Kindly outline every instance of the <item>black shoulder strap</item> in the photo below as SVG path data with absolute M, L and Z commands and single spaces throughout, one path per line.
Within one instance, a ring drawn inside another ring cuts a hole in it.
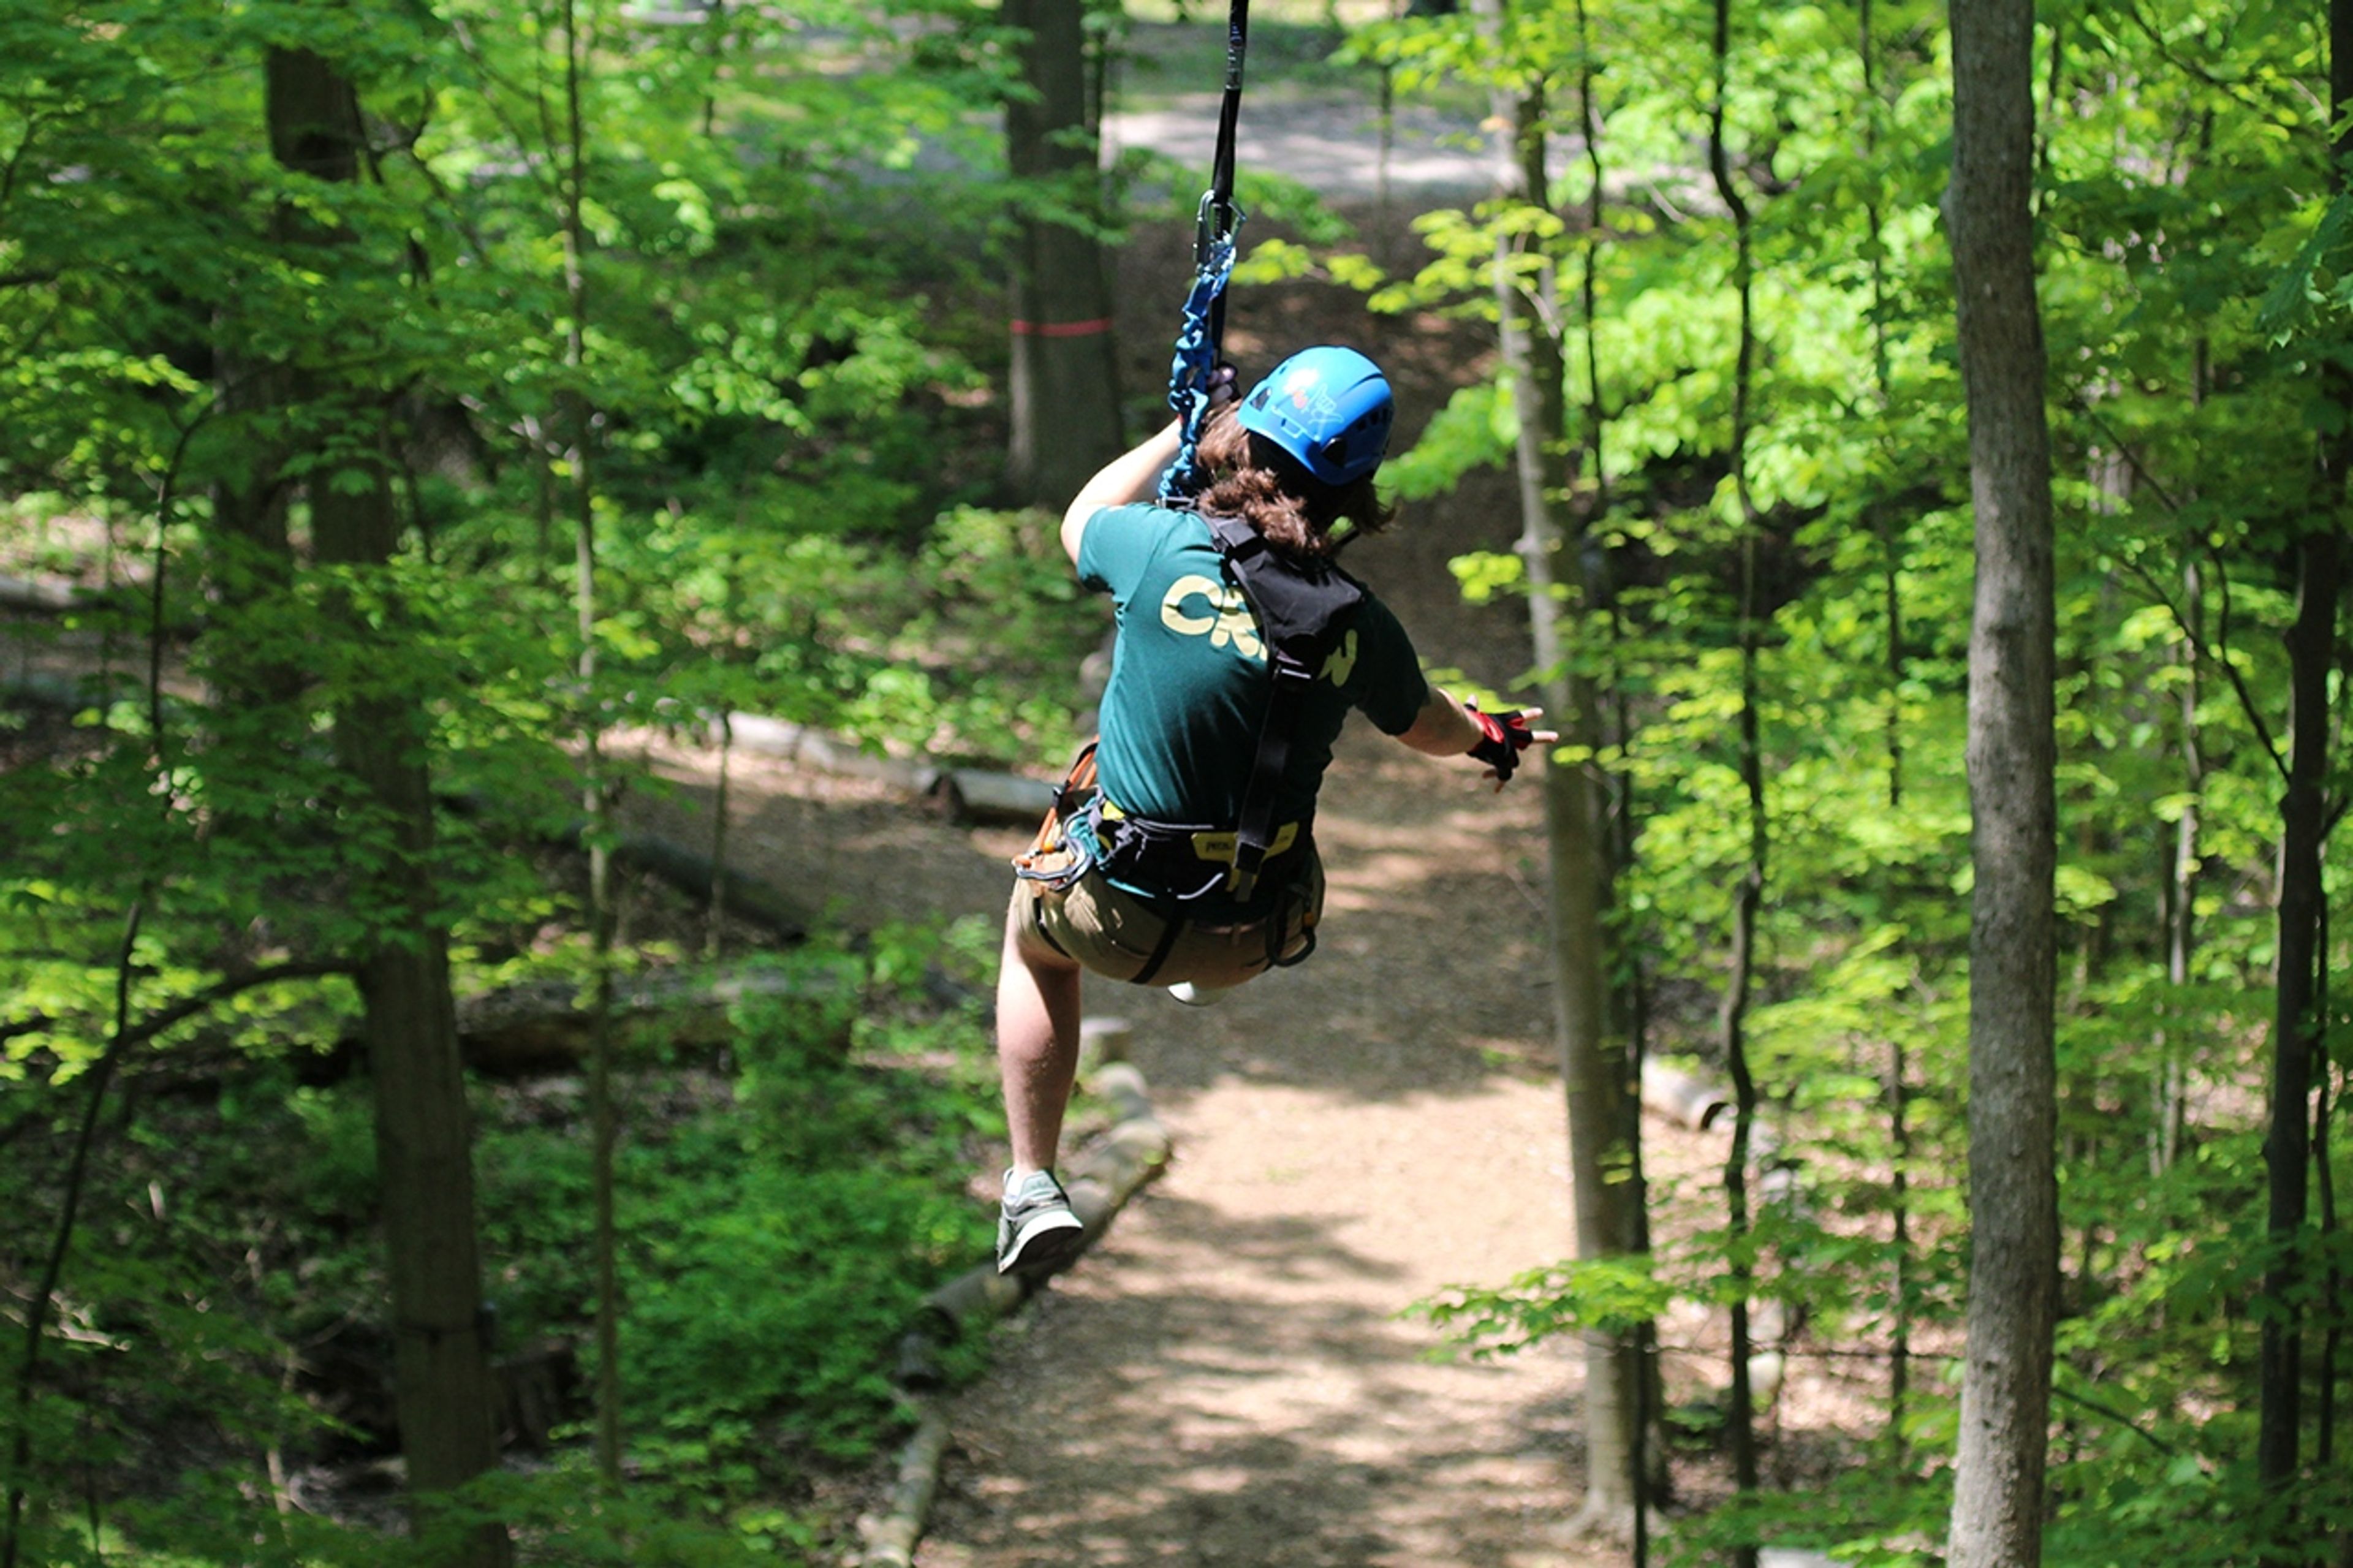
M 1251 894 L 1272 838 L 1274 804 L 1306 694 L 1325 666 L 1337 637 L 1337 622 L 1364 598 L 1363 587 L 1329 563 L 1296 561 L 1272 549 L 1257 531 L 1237 519 L 1206 517 L 1229 576 L 1241 591 L 1257 617 L 1271 676 L 1270 698 L 1240 813 L 1235 858 L 1235 897 L 1245 900 Z

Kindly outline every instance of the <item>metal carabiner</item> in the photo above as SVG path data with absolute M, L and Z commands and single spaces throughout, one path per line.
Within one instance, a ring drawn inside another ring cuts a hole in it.
M 1246 215 L 1230 198 L 1220 199 L 1214 189 L 1202 194 L 1197 212 L 1197 265 L 1208 264 L 1214 246 L 1219 242 L 1231 242 Z

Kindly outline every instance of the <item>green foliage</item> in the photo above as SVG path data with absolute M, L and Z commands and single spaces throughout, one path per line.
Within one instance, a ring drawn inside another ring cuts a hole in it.
M 144 0 L 0 13 L 0 572 L 66 574 L 107 589 L 35 637 L 42 657 L 104 667 L 62 713 L 9 713 L 0 766 L 0 1120 L 13 1164 L 5 1255 L 38 1259 L 95 1068 L 121 1025 L 136 1029 L 257 967 L 451 932 L 470 983 L 586 973 L 577 898 L 550 882 L 536 847 L 577 833 L 572 746 L 591 730 L 706 731 L 716 714 L 752 710 L 950 762 L 1065 753 L 1076 739 L 1068 671 L 1101 638 L 1050 519 L 990 510 L 1003 349 L 992 273 L 1010 215 L 1079 216 L 1108 238 L 1122 220 L 1071 180 L 1006 180 L 994 111 L 1022 89 L 1001 16 L 960 2 L 718 8 L 686 26 L 617 0 L 551 5 L 199 6 Z M 1245 169 L 1244 204 L 1288 237 L 1255 247 L 1242 286 L 1314 273 L 1364 289 L 1377 308 L 1494 320 L 1497 244 L 1561 332 L 1571 548 L 1606 594 L 1564 596 L 1571 665 L 1609 710 L 1599 746 L 1625 858 L 1611 913 L 1622 999 L 1640 1001 L 1654 1050 L 1707 1061 L 1735 895 L 1750 854 L 1737 721 L 1753 698 L 1770 850 L 1746 1027 L 1770 1154 L 1736 1233 L 1694 1190 L 1662 1200 L 1649 1263 L 1581 1263 L 1451 1293 L 1424 1310 L 1487 1354 L 1656 1313 L 1671 1298 L 1718 1308 L 1736 1276 L 1802 1322 L 1798 1346 L 1957 1329 L 1964 1267 L 1968 817 L 1964 656 L 1973 573 L 1949 268 L 1936 212 L 1950 121 L 1942 12 L 1920 2 L 1735 8 L 1723 107 L 1757 276 L 1753 378 L 1736 482 L 1730 216 L 1693 157 L 1715 105 L 1700 13 L 1594 0 L 1337 26 L 1262 25 L 1252 69 L 1280 61 L 1281 104 L 1378 68 L 1406 95 L 1476 117 L 1491 90 L 1545 89 L 1552 189 L 1416 218 L 1422 265 L 1386 271 L 1281 170 Z M 2317 16 L 2269 4 L 2056 7 L 2037 42 L 2046 73 L 2035 196 L 2060 511 L 2063 1326 L 2053 1561 L 2236 1563 L 2346 1513 L 2341 1478 L 2316 1476 L 2296 1521 L 2268 1511 L 2243 1465 L 2255 1336 L 2266 1313 L 2304 1313 L 2312 1339 L 2341 1324 L 2352 1258 L 2317 1223 L 2299 1240 L 2306 1285 L 2279 1300 L 2266 1284 L 2258 1061 L 2271 1024 L 2285 548 L 2343 497 L 2320 491 L 2313 443 L 2343 426 L 2334 397 L 2353 297 Z M 977 1141 L 998 1131 L 968 1016 L 941 1020 L 908 995 L 934 964 L 985 977 L 993 933 L 873 932 L 797 960 L 806 998 L 741 1018 L 729 1071 L 666 1060 L 641 1043 L 623 1154 L 628 1419 L 639 1489 L 601 1498 L 565 1457 L 545 1476 L 484 1487 L 543 1561 L 722 1562 L 808 1552 L 807 1527 L 779 1497 L 800 1467 L 864 1452 L 890 1429 L 882 1352 L 922 1285 L 979 1247 L 960 1187 Z M 342 981 L 286 981 L 216 997 L 123 1059 L 31 1418 L 39 1552 L 48 1561 L 389 1562 L 396 1548 L 253 1505 L 254 1455 L 354 1440 L 289 1379 L 286 1350 L 380 1319 L 370 1117 L 359 1095 L 300 1085 L 296 1067 L 348 1033 L 359 1008 Z M 565 1095 L 482 1094 L 485 1224 L 508 1342 L 577 1334 L 588 1293 L 587 1159 Z M 1945 1394 L 1915 1389 L 1884 1450 L 1909 1465 L 1854 1473 L 1799 1502 L 1771 1493 L 1711 1517 L 1683 1541 L 1813 1541 L 1849 1562 L 1924 1559 L 1947 1480 Z M 358 179 L 290 170 L 270 145 L 264 63 L 273 50 L 325 60 L 355 88 L 368 135 Z M 1386 476 L 1403 495 L 1514 460 L 1522 409 L 1509 387 L 1472 376 Z M 337 734 L 353 714 L 411 716 L 438 801 L 431 845 L 353 783 Z M 1133 90 L 1215 79 L 1211 27 L 1155 29 L 1099 9 L 1090 21 Z M 386 564 L 322 560 L 313 514 L 388 492 L 399 544 Z M 93 1532 L 65 1502 L 72 1463 L 158 1494 L 110 1506 Z M 1750 530 L 1765 585 L 1753 665 L 1736 616 L 1738 542 Z M 1526 591 L 1517 554 L 1457 563 L 1464 592 L 1486 599 Z M 1130 202 L 1190 200 L 1164 160 L 1114 172 Z M 586 631 L 571 602 L 575 538 L 592 541 L 599 602 Z M 2186 834 L 2196 870 L 2179 974 L 2168 947 Z M 567 269 L 565 182 L 578 157 L 586 247 Z M 215 1420 L 221 1453 L 167 1453 L 155 1434 Z M 389 873 L 421 863 L 434 890 L 421 913 Z M 563 76 L 575 42 L 583 66 L 577 143 Z M 144 689 L 146 638 L 169 641 L 162 690 Z M 2321 1020 L 2340 1069 L 2353 1027 Z
M 1658 1318 L 1675 1299 L 1675 1289 L 1654 1274 L 1651 1257 L 1646 1255 L 1556 1263 L 1522 1273 L 1502 1289 L 1458 1286 L 1408 1310 L 1448 1331 L 1449 1338 L 1468 1347 L 1474 1357 L 1486 1359 L 1511 1354 L 1564 1332 L 1625 1332 Z
M 976 1019 L 920 1000 L 925 971 L 976 945 L 971 931 L 897 928 L 862 952 L 830 944 L 790 955 L 780 966 L 790 993 L 739 1005 L 726 1068 L 670 1063 L 653 1037 L 631 1047 L 621 1180 L 625 1419 L 636 1481 L 628 1499 L 607 1499 L 559 1452 L 546 1476 L 493 1478 L 472 1500 L 543 1544 L 548 1561 L 718 1563 L 814 1546 L 807 1500 L 810 1474 L 861 1459 L 898 1433 L 900 1403 L 885 1374 L 923 1293 L 987 1254 L 988 1214 L 964 1191 L 976 1138 L 1003 1133 Z M 336 1419 L 305 1367 L 365 1365 L 384 1352 L 373 1126 L 364 1084 L 301 1089 L 265 1066 L 236 1073 L 206 1102 L 146 1108 L 102 1161 L 47 1353 L 47 1394 L 32 1405 L 35 1514 L 47 1561 L 135 1561 L 336 1563 L 403 1562 L 374 1530 L 269 1514 L 263 1559 L 239 1555 L 255 1540 L 258 1453 L 277 1448 L 293 1463 L 386 1436 Z M 591 1305 L 588 1159 L 576 1085 L 557 1081 L 478 1093 L 480 1210 L 499 1350 L 586 1342 Z M 197 1431 L 248 1458 L 188 1454 L 165 1495 L 108 1500 L 90 1548 L 73 1477 L 97 1472 L 153 1473 Z M 38 1252 L 54 1208 L 11 1205 L 1 1241 L 16 1257 Z M 963 1347 L 949 1370 L 969 1376 L 980 1352 Z
M 1715 1198 L 1687 1191 L 1653 1208 L 1661 1253 L 1646 1278 L 1717 1307 L 1731 1284 L 1798 1310 L 1807 1342 L 1831 1347 L 1957 1331 L 1966 1258 L 1965 1103 L 1970 827 L 1963 675 L 1972 584 L 1964 429 L 1940 220 L 1950 107 L 1941 15 L 1926 6 L 1733 8 L 1723 120 L 1732 175 L 1752 214 L 1754 360 L 1737 449 L 1733 221 L 1695 161 L 1715 107 L 1704 17 L 1591 0 L 1584 5 L 1396 21 L 1358 36 L 1405 91 L 1543 89 L 1536 132 L 1553 138 L 1552 188 L 1416 220 L 1428 255 L 1409 275 L 1365 279 L 1374 307 L 1493 317 L 1498 267 L 1558 340 L 1566 418 L 1540 434 L 1569 477 L 1554 499 L 1596 598 L 1564 597 L 1572 668 L 1599 689 L 1620 855 L 1611 917 L 1624 1001 L 1641 997 L 1651 1049 L 1716 1060 L 1734 901 L 1753 854 L 1739 722 L 1754 704 L 1768 848 L 1745 1039 L 1761 1096 L 1749 1225 L 1728 1229 Z M 2273 9 L 2162 5 L 2049 15 L 2038 41 L 2038 218 L 2058 517 L 2062 1229 L 2066 1242 L 2052 1562 L 2237 1561 L 2327 1533 L 2263 1510 L 2244 1477 L 2257 1324 L 2292 1309 L 2314 1334 L 2345 1326 L 2342 1292 L 2274 1300 L 2266 1282 L 2259 1062 L 2268 1029 L 2290 584 L 2284 547 L 2345 501 L 2315 489 L 2314 438 L 2345 418 L 2320 369 L 2339 362 L 2348 311 L 2345 203 L 2331 193 L 2317 20 Z M 1939 1539 L 1951 1411 L 1916 1384 L 1894 1436 L 1926 1474 L 1856 1474 L 1799 1498 L 1746 1497 L 1680 1539 L 1694 1562 L 1739 1541 L 1817 1544 L 1844 1562 L 1928 1562 Z M 1514 460 L 1525 410 L 1506 384 L 1466 384 L 1388 472 L 1409 496 Z M 1606 1320 L 1584 1263 L 1446 1298 L 1432 1315 L 1494 1349 Z M 1753 663 L 1744 657 L 1736 599 L 1742 534 L 1757 541 L 1764 617 Z M 1526 591 L 1520 557 L 1480 554 L 1454 563 L 1473 599 Z M 2172 973 L 2176 854 L 2196 860 L 2182 973 Z M 2337 1250 L 2333 1218 L 2296 1243 L 2307 1259 Z M 1888 1085 L 1903 1073 L 1900 1144 Z

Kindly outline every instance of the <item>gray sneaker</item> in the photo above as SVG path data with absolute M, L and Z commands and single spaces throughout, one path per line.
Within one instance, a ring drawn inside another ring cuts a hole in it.
M 1050 1172 L 1039 1171 L 1024 1177 L 1018 1186 L 1008 1180 L 1001 1204 L 997 1246 L 997 1272 L 1047 1273 L 1063 1266 L 1077 1255 L 1083 1239 L 1083 1224 L 1072 1210 L 1064 1189 Z

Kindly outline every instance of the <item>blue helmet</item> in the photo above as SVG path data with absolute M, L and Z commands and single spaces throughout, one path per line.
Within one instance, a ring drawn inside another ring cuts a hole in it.
M 1331 487 L 1349 484 L 1372 473 L 1382 461 L 1395 410 L 1390 387 L 1379 368 L 1362 353 L 1345 347 L 1318 346 L 1300 351 L 1282 362 L 1240 403 L 1237 417 L 1241 427 L 1269 439 L 1304 467 L 1314 479 Z

